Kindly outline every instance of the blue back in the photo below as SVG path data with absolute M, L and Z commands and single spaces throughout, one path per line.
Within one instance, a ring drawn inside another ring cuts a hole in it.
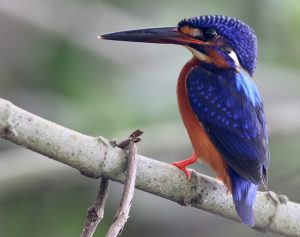
M 267 167 L 269 160 L 268 142 L 266 121 L 260 96 L 254 83 L 247 73 L 242 71 L 238 73 L 232 70 L 215 69 L 212 73 L 211 69 L 201 65 L 201 67 L 197 67 L 190 72 L 187 79 L 187 87 L 189 99 L 192 109 L 198 118 L 203 124 L 210 138 L 222 154 L 227 163 L 240 175 L 256 184 L 262 184 L 264 181 L 264 171 Z
M 231 69 L 225 70 L 216 68 L 211 65 L 204 65 L 194 68 L 189 74 L 187 78 L 187 89 L 189 101 L 193 111 L 204 126 L 207 133 L 214 144 L 221 153 L 229 168 L 228 172 L 231 178 L 233 199 L 237 211 L 243 223 L 253 226 L 254 222 L 252 206 L 254 202 L 258 185 L 267 183 L 267 169 L 269 162 L 269 156 L 267 128 L 263 107 L 258 90 L 249 75 L 241 69 L 237 72 Z

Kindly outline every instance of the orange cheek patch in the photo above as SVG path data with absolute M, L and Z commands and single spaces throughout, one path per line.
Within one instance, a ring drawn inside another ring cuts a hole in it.
M 201 35 L 201 31 L 199 29 L 190 27 L 188 26 L 183 26 L 179 28 L 179 31 L 184 34 L 189 36 L 196 37 Z
M 187 35 L 191 35 L 191 34 L 193 30 L 193 29 L 188 26 L 182 26 L 184 27 L 180 27 L 179 30 L 180 32 Z

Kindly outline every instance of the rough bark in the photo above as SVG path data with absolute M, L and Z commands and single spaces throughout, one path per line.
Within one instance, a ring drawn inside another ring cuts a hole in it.
M 0 99 L 0 136 L 5 139 L 64 163 L 78 170 L 85 175 L 96 178 L 103 177 L 119 182 L 124 183 L 126 176 L 126 152 L 119 148 L 112 146 L 108 140 L 102 137 L 90 137 L 71 130 L 39 117 L 19 108 L 8 101 Z M 137 174 L 136 183 L 136 188 L 170 200 L 183 205 L 195 207 L 234 220 L 239 221 L 233 206 L 231 196 L 227 194 L 226 189 L 219 181 L 210 177 L 192 171 L 191 181 L 188 181 L 183 173 L 175 167 L 165 163 L 139 155 L 138 156 Z M 289 201 L 287 197 L 283 195 L 278 195 L 270 191 L 271 192 L 259 192 L 256 201 L 254 208 L 255 214 L 255 228 L 262 231 L 270 231 L 288 236 L 300 236 L 300 204 Z

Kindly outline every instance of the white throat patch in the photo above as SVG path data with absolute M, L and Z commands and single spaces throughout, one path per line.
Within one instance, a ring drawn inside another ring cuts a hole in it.
M 193 55 L 195 57 L 199 60 L 204 62 L 207 63 L 212 63 L 212 59 L 208 56 L 205 54 L 199 51 L 188 46 L 185 46 Z
M 192 53 L 194 57 L 198 59 L 200 61 L 207 63 L 213 63 L 213 59 L 207 55 L 193 48 L 188 46 L 183 46 L 185 47 Z M 232 49 L 228 55 L 233 61 L 236 68 L 237 69 L 241 67 L 237 56 L 235 52 Z

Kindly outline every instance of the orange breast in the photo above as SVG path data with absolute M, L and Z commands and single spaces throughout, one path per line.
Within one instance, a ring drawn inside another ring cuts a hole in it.
M 200 62 L 195 58 L 193 58 L 188 62 L 186 63 L 181 72 L 178 80 L 177 89 L 177 94 L 179 110 L 183 121 L 186 128 L 192 144 L 195 153 L 198 158 L 206 161 L 215 172 L 218 178 L 222 180 L 227 187 L 231 190 L 231 184 L 230 179 L 227 172 L 228 167 L 223 158 L 221 154 L 216 148 L 208 136 L 201 122 L 196 116 L 192 110 L 191 106 L 188 100 L 186 84 L 187 80 L 187 76 L 192 69 L 198 66 Z

